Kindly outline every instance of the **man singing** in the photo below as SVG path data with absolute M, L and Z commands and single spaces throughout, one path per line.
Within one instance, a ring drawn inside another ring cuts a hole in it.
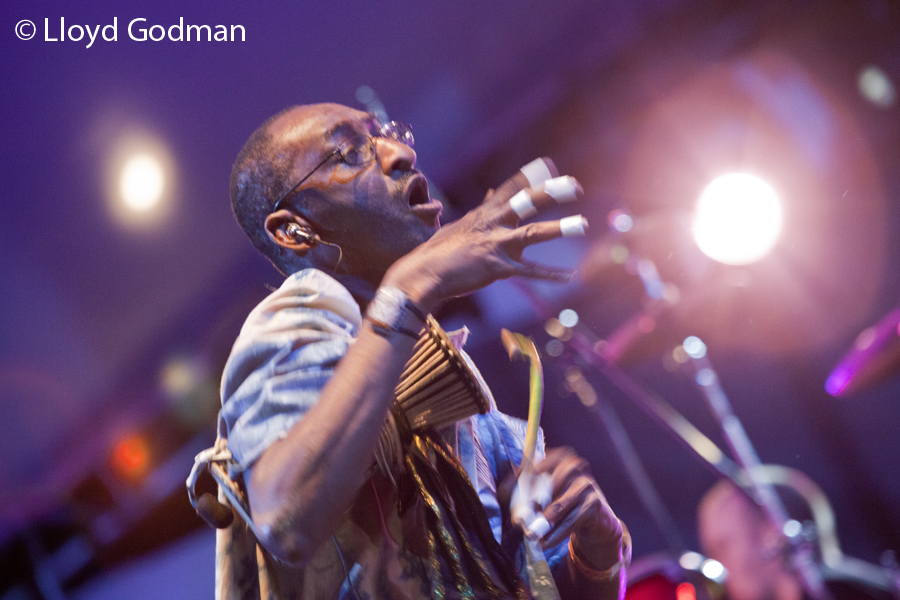
M 554 179 L 552 162 L 536 161 L 487 195 L 482 204 L 451 225 L 440 227 L 441 203 L 430 198 L 426 178 L 416 170 L 411 131 L 402 123 L 381 124 L 370 114 L 332 103 L 288 108 L 255 131 L 237 158 L 231 181 L 232 210 L 251 241 L 288 279 L 250 314 L 234 347 L 223 376 L 220 442 L 231 452 L 230 473 L 247 497 L 252 524 L 238 520 L 219 535 L 217 593 L 221 598 L 383 599 L 532 597 L 521 534 L 509 516 L 509 497 L 522 456 L 522 423 L 495 410 L 462 420 L 406 450 L 417 455 L 423 476 L 401 467 L 393 474 L 373 467 L 381 433 L 394 402 L 394 390 L 428 313 L 444 300 L 470 293 L 500 279 L 516 276 L 565 281 L 570 274 L 522 259 L 526 246 L 554 239 L 580 226 L 581 221 L 518 222 L 564 196 L 582 193 L 573 178 Z M 613 598 L 619 596 L 629 552 L 627 531 L 609 506 L 583 460 L 569 450 L 540 451 L 534 471 L 549 475 L 553 495 L 541 512 L 540 542 L 562 598 Z

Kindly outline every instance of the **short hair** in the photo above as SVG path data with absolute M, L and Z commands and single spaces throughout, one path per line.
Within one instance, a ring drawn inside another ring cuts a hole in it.
M 750 497 L 746 491 L 728 479 L 720 479 L 704 494 L 698 506 L 698 519 L 711 510 L 717 509 L 731 501 L 738 503 L 745 515 L 761 522 L 765 522 L 765 514 L 762 508 Z
M 738 502 L 747 518 L 751 518 L 758 524 L 769 524 L 768 518 L 763 507 L 752 498 L 752 489 L 749 484 L 738 485 L 728 479 L 721 479 L 704 494 L 698 506 L 698 521 L 711 510 L 719 507 L 731 500 Z M 778 482 L 774 484 L 774 489 L 788 517 L 800 521 L 814 518 L 809 501 L 805 499 L 799 490 L 788 483 Z M 801 476 L 806 477 L 803 473 L 796 472 L 795 479 Z M 770 468 L 786 468 L 769 465 L 763 466 Z
M 294 145 L 281 143 L 269 131 L 270 125 L 283 115 L 297 107 L 288 107 L 270 118 L 253 133 L 238 154 L 232 170 L 230 182 L 230 194 L 232 210 L 237 221 L 256 249 L 269 259 L 280 272 L 287 274 L 289 270 L 288 256 L 284 249 L 271 241 L 265 229 L 265 221 L 280 197 L 288 190 L 294 162 L 301 149 Z

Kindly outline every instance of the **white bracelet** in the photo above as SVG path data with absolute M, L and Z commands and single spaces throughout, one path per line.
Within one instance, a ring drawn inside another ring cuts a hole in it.
M 395 332 L 417 339 L 422 327 L 426 321 L 426 317 L 423 311 L 411 301 L 405 293 L 397 288 L 390 286 L 382 286 L 377 291 L 375 296 L 368 306 L 365 317 L 376 333 L 385 337 Z

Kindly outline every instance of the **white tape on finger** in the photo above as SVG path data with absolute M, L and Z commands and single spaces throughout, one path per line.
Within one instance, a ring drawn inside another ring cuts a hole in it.
M 573 178 L 569 176 L 562 176 L 548 180 L 544 184 L 544 191 L 555 200 L 559 203 L 571 202 L 577 199 L 577 191 L 579 188 L 577 181 Z
M 525 176 L 529 183 L 529 187 L 537 187 L 554 176 L 542 158 L 538 158 L 523 166 L 520 170 Z
M 546 518 L 542 515 L 538 515 L 536 519 L 529 525 L 528 530 L 538 538 L 542 538 L 549 532 L 552 527 Z
M 520 219 L 525 219 L 537 214 L 532 198 L 527 190 L 521 190 L 509 200 L 510 207 L 518 215 Z
M 560 220 L 559 222 L 561 233 L 563 237 L 581 236 L 585 235 L 588 224 L 587 220 L 581 215 L 573 215 L 575 216 L 566 217 Z

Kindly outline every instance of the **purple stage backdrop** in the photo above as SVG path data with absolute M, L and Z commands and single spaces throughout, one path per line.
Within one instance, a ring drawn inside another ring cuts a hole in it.
M 724 449 L 725 443 L 691 375 L 671 352 L 688 334 L 702 336 L 725 391 L 763 461 L 802 469 L 821 486 L 833 505 L 844 553 L 878 564 L 900 547 L 900 359 L 880 354 L 888 364 L 867 388 L 837 399 L 825 391 L 827 377 L 863 331 L 900 305 L 900 8 L 890 0 L 718 2 L 703 0 L 432 2 L 45 1 L 5 0 L 0 21 L 0 138 L 4 141 L 0 177 L 0 537 L 0 598 L 209 598 L 213 587 L 213 535 L 192 512 L 183 487 L 194 456 L 214 440 L 218 377 L 243 318 L 281 277 L 250 247 L 231 215 L 227 193 L 231 164 L 247 136 L 270 115 L 291 104 L 328 101 L 381 110 L 414 126 L 419 165 L 445 204 L 444 221 L 456 219 L 529 159 L 548 155 L 586 188 L 578 210 L 592 223 L 585 240 L 552 242 L 528 257 L 581 270 L 565 286 L 509 281 L 447 304 L 439 315 L 450 328 L 465 322 L 472 331 L 469 348 L 506 413 L 527 414 L 527 369 L 508 361 L 498 341 L 501 326 L 533 336 L 544 355 L 547 396 L 543 424 L 549 445 L 572 445 L 587 458 L 614 508 L 632 529 L 636 558 L 669 551 L 673 537 L 696 551 L 696 505 L 716 477 L 596 370 L 574 355 L 572 344 L 549 335 L 545 317 L 572 308 L 595 338 L 613 340 L 631 322 L 638 333 L 621 368 L 643 387 L 664 399 Z M 782 234 L 768 257 L 744 267 L 725 267 L 706 258 L 689 238 L 690 217 L 700 192 L 715 176 L 746 171 L 765 179 L 778 193 L 784 210 Z M 608 434 L 572 385 L 571 366 L 579 364 L 601 405 L 615 408 L 675 526 L 662 532 L 642 506 Z M 625 256 L 652 260 L 661 279 L 678 289 L 678 303 L 661 308 L 649 305 L 638 272 Z M 628 233 L 606 227 L 617 209 L 633 217 Z M 130 167 L 140 174 L 129 197 L 121 179 Z

